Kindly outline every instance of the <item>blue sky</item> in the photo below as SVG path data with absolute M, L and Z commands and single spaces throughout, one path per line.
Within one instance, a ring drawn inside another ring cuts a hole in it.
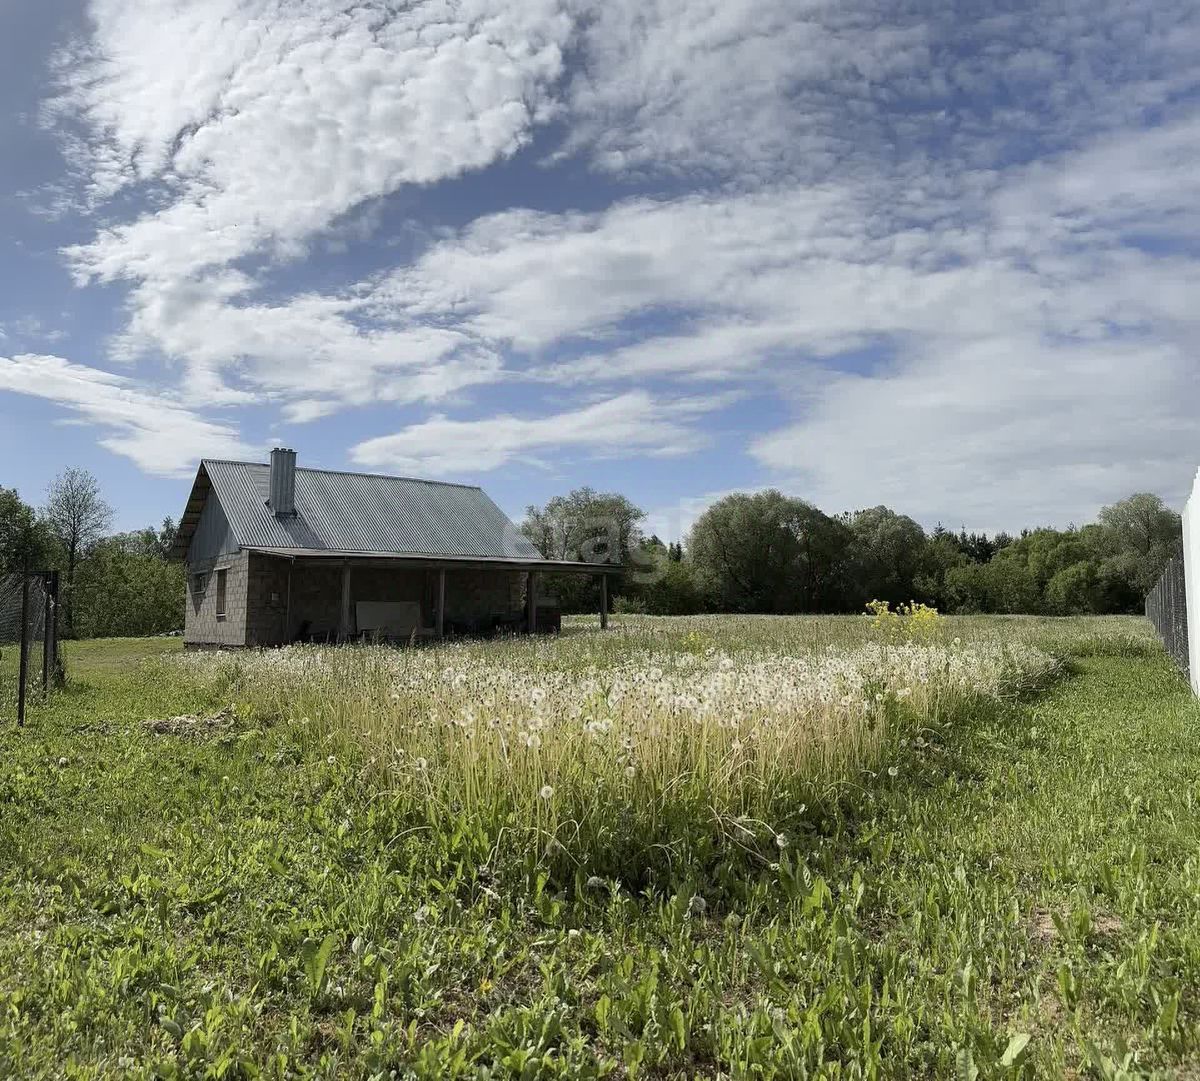
M 732 489 L 777 486 L 833 511 L 886 503 L 924 521 L 991 529 L 1078 522 L 1134 490 L 1153 489 L 1178 503 L 1200 459 L 1200 301 L 1200 11 L 1192 1 L 973 4 L 723 0 L 444 0 L 410 3 L 255 0 L 96 0 L 92 4 L 3 5 L 0 32 L 0 479 L 36 503 L 58 469 L 81 464 L 96 472 L 123 528 L 178 514 L 200 456 L 264 458 L 272 443 L 296 447 L 300 463 L 480 482 L 510 513 L 581 484 L 626 492 L 674 536 L 712 499 Z

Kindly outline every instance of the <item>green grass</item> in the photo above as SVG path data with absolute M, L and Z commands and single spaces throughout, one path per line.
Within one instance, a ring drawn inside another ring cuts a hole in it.
M 1138 620 L 952 621 L 954 635 L 1016 635 L 1069 657 L 1069 673 L 1049 688 L 1014 703 L 977 703 L 905 748 L 894 777 L 885 772 L 829 807 L 774 865 L 738 863 L 706 880 L 665 871 L 656 892 L 632 895 L 620 882 L 552 879 L 522 848 L 499 845 L 468 816 L 413 817 L 413 793 L 380 785 L 355 748 L 245 710 L 236 723 L 196 738 L 147 731 L 142 720 L 227 705 L 214 688 L 170 676 L 171 665 L 137 658 L 178 646 L 169 640 L 67 644 L 72 687 L 32 710 L 26 730 L 0 729 L 0 1077 L 618 1077 L 1197 1076 L 1200 1065 L 1200 709 Z M 861 624 L 815 620 L 679 624 L 680 633 L 745 641 L 849 644 Z M 615 633 L 596 648 L 620 651 Z

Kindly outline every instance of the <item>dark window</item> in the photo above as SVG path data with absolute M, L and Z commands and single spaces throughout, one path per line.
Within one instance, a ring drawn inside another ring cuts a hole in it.
M 202 597 L 205 591 L 206 577 L 205 573 L 197 573 L 192 576 L 192 590 L 194 595 Z
M 216 615 L 218 619 L 224 619 L 226 615 L 226 581 L 227 571 L 223 569 L 216 570 Z

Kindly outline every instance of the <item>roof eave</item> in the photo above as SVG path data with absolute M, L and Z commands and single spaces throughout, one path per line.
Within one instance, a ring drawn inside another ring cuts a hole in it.
M 406 553 L 320 549 L 300 549 L 266 546 L 243 546 L 246 550 L 274 557 L 308 561 L 369 562 L 405 562 L 428 566 L 474 566 L 502 570 L 540 570 L 556 573 L 614 574 L 623 570 L 620 563 L 589 563 L 581 561 L 549 560 L 540 557 L 451 555 L 431 553 Z
M 167 556 L 168 561 L 177 562 L 185 561 L 191 542 L 212 489 L 212 485 L 203 460 L 198 467 L 184 511 L 179 520 L 173 544 Z

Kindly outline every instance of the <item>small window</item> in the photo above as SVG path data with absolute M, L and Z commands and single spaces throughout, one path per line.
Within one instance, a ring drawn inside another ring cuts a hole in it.
M 206 577 L 205 573 L 197 573 L 192 576 L 192 591 L 195 596 L 202 597 L 205 591 Z
M 226 615 L 226 579 L 227 571 L 223 569 L 216 570 L 216 617 L 219 619 L 224 619 Z

